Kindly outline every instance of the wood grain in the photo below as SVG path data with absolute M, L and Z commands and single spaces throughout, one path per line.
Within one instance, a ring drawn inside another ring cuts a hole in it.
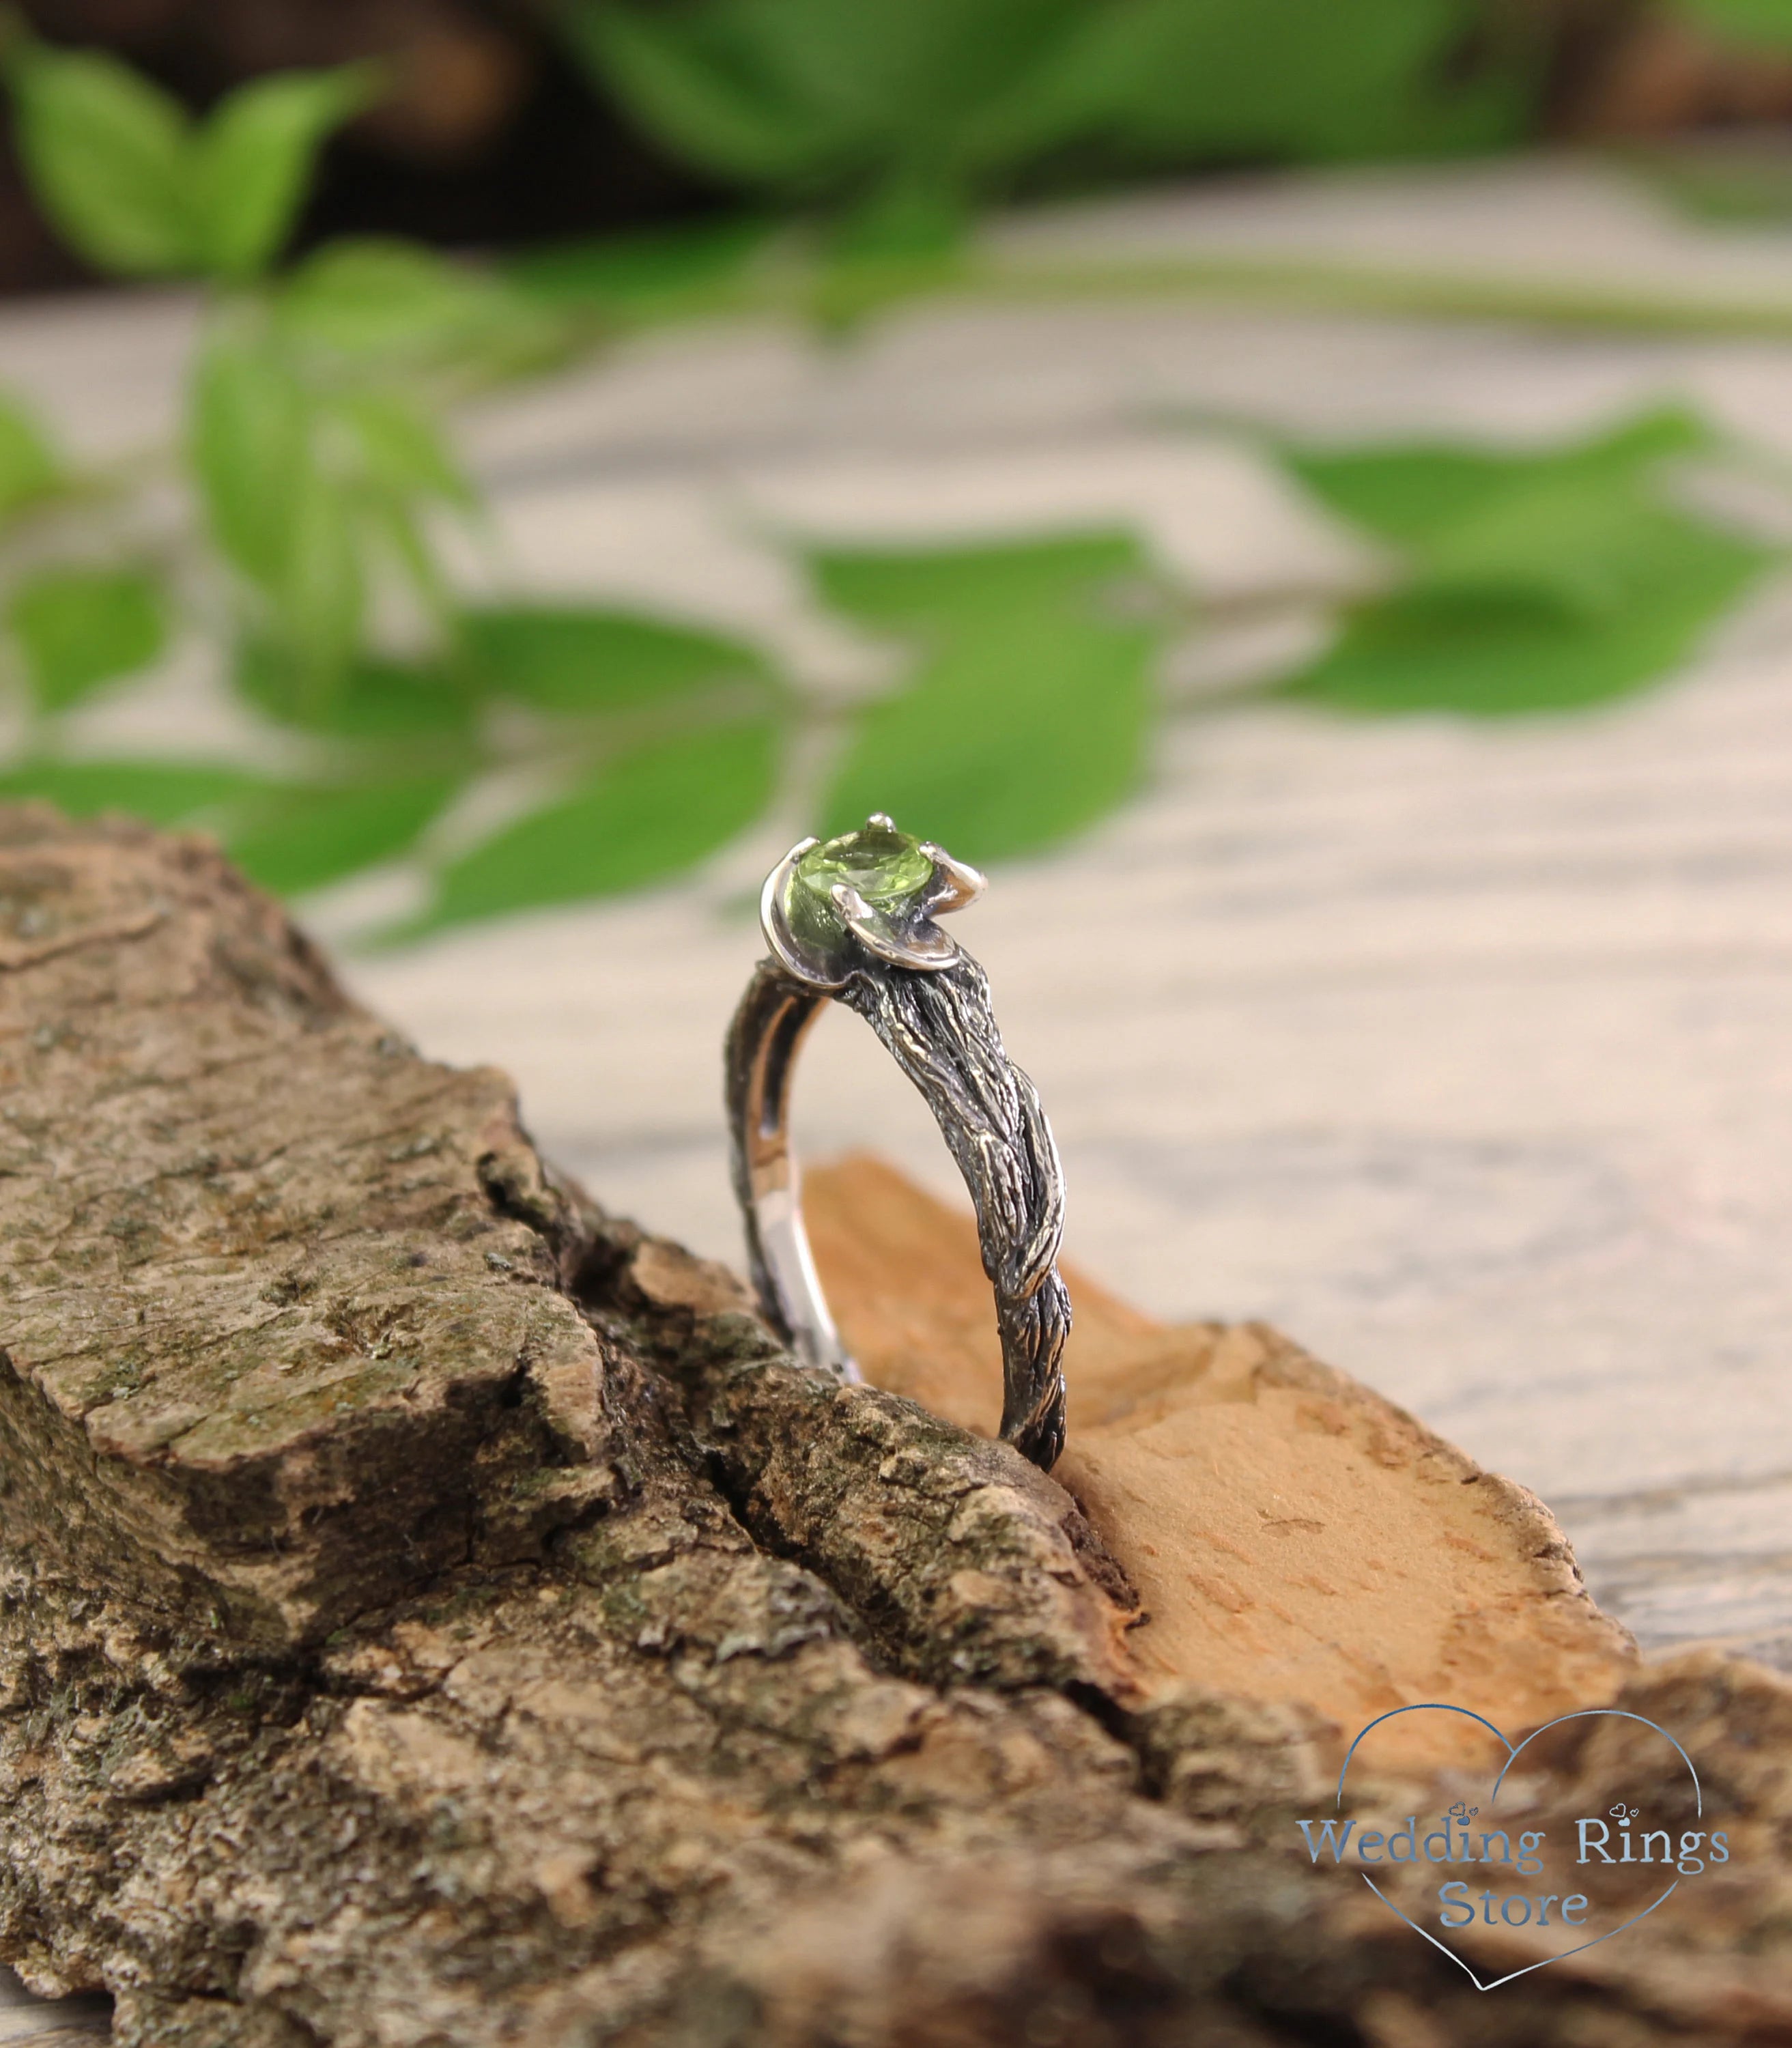
M 1564 1711 L 1608 1701 L 1635 1667 L 1629 1639 L 1589 1601 L 1558 1526 L 1534 1495 L 1490 1472 L 1362 1385 L 1315 1362 L 1266 1325 L 1163 1325 L 1142 1316 L 1072 1268 L 1069 1442 L 1057 1471 L 1142 1593 L 1148 1618 L 1127 1639 L 1150 1692 L 1192 1684 L 1314 1710 L 1350 1737 L 1378 1714 L 1423 1700 L 1445 1699 L 1507 1725 L 1533 1725 Z M 879 1162 L 863 1156 L 810 1173 L 805 1197 L 818 1265 L 844 1335 L 869 1379 L 966 1427 L 989 1431 L 999 1410 L 1001 1368 L 988 1290 L 971 1223 Z M 1460 1730 L 1414 1719 L 1382 1747 L 1382 1756 L 1437 1760 L 1460 1753 Z

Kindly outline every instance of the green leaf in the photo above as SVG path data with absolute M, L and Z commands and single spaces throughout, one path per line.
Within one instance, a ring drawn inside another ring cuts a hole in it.
M 28 39 L 12 50 L 6 65 L 17 109 L 19 143 L 35 190 L 56 225 L 77 251 L 100 268 L 126 276 L 157 276 L 200 271 L 238 281 L 258 275 L 279 251 L 301 204 L 318 149 L 330 133 L 370 101 L 374 76 L 368 66 L 273 76 L 232 91 L 199 130 L 174 99 L 114 59 L 98 52 L 64 51 Z
M 1274 158 L 1331 158 L 1491 145 L 1517 135 L 1535 90 L 1529 67 L 1502 50 L 1491 63 L 1484 10 L 1476 0 L 1381 0 L 1347 6 L 1328 0 L 1147 0 L 1148 28 L 1116 122 L 1121 146 L 1152 159 L 1182 163 Z
M 203 351 L 192 392 L 189 443 L 210 528 L 222 553 L 254 588 L 247 635 L 277 653 L 285 665 L 276 697 L 288 683 L 303 683 L 284 716 L 328 721 L 349 663 L 361 650 L 371 592 L 398 575 L 411 582 L 445 635 L 452 631 L 451 601 L 421 516 L 432 499 L 471 510 L 476 501 L 426 409 L 413 394 L 378 382 L 340 383 L 298 359 L 289 336 L 248 315 L 225 322 Z
M 0 519 L 34 504 L 58 490 L 64 481 L 63 469 L 48 440 L 33 417 L 17 401 L 0 395 Z
M 312 464 L 310 412 L 306 392 L 293 370 L 263 335 L 232 327 L 214 336 L 199 357 L 190 398 L 189 448 L 212 536 L 225 557 L 247 576 L 268 588 L 285 578 L 293 551 L 299 498 Z
M 639 747 L 607 765 L 567 798 L 527 816 L 444 871 L 436 905 L 419 929 L 616 893 L 661 880 L 688 870 L 727 843 L 758 817 L 770 801 L 775 783 L 779 729 L 773 720 L 762 719 L 708 729 Z
M 225 836 L 227 851 L 250 879 L 277 894 L 294 894 L 319 887 L 404 853 L 440 813 L 460 784 L 455 775 L 411 775 L 386 781 L 355 782 L 301 789 L 270 789 L 260 793 Z
M 1088 0 L 906 0 L 903 6 L 868 9 L 848 0 L 711 0 L 711 18 L 727 28 L 757 68 L 830 127 L 841 156 L 887 171 L 900 164 L 910 177 L 944 164 L 960 174 L 980 157 L 982 169 L 999 167 L 992 153 L 974 146 L 979 128 L 1017 118 L 1025 105 L 1034 118 L 1022 122 L 1018 146 L 1030 153 L 1064 140 L 1097 110 L 1097 103 L 1064 103 L 1063 89 L 1069 69 L 1092 58 Z M 1124 0 L 1105 10 L 1128 19 L 1139 14 L 1136 0 Z
M 1619 697 L 1670 674 L 1696 651 L 1703 634 L 1745 588 L 1762 564 L 1759 552 L 1709 536 L 1713 544 L 1654 603 L 1603 622 L 1576 616 L 1540 599 L 1420 590 L 1352 613 L 1336 645 L 1317 662 L 1282 685 L 1285 694 L 1342 709 L 1380 714 L 1445 712 L 1481 717 L 1569 711 Z
M 394 492 L 364 483 L 357 494 L 361 528 L 361 544 L 370 561 L 369 587 L 378 587 L 390 568 L 409 586 L 434 633 L 441 641 L 452 642 L 456 635 L 459 611 L 446 570 L 436 554 L 417 501 L 405 499 Z
M 1482 0 L 569 0 L 564 15 L 575 48 L 659 142 L 704 171 L 743 184 L 866 200 L 865 219 L 886 241 L 948 222 L 968 197 L 1074 148 L 1159 162 L 1234 161 L 1485 147 L 1521 134 L 1543 82 L 1540 37 Z
M 1146 11 L 1140 0 L 1118 0 L 1096 11 L 1084 0 L 903 0 L 901 6 L 867 6 L 862 0 L 694 0 L 683 6 L 646 7 L 629 0 L 584 0 L 567 14 L 573 44 L 661 142 L 707 170 L 745 184 L 879 194 L 872 213 L 887 227 L 951 219 L 972 180 L 989 180 L 1110 120 L 1115 90 L 1143 56 L 1127 46 Z
M 296 657 L 314 702 L 322 707 L 337 698 L 347 667 L 359 646 L 367 594 L 352 498 L 341 483 L 315 467 L 301 474 L 295 498 L 290 550 L 280 577 L 270 591 L 277 626 Z
M 400 242 L 369 239 L 331 242 L 300 266 L 286 281 L 278 302 L 279 318 L 287 331 L 304 341 L 350 356 L 390 355 L 436 341 L 444 330 L 456 331 L 467 316 L 467 281 L 458 269 L 427 251 Z
M 568 10 L 565 20 L 575 48 L 603 76 L 642 122 L 676 153 L 722 176 L 750 183 L 776 185 L 801 181 L 831 161 L 837 146 L 828 126 L 754 64 L 750 37 L 732 37 L 727 9 L 651 11 L 594 0 Z
M 514 606 L 472 611 L 462 622 L 467 665 L 481 688 L 495 695 L 513 696 L 545 711 L 565 713 L 620 712 L 648 706 L 731 682 L 747 682 L 762 690 L 770 681 L 764 658 L 749 646 L 724 637 L 638 615 L 564 607 Z
M 111 57 L 99 53 L 64 52 L 29 40 L 11 51 L 6 70 L 15 104 L 17 139 L 33 190 L 55 226 L 76 252 L 101 270 L 128 277 L 171 275 L 193 268 L 196 251 L 188 182 L 190 126 L 184 111 L 171 97 Z
M 0 774 L 0 798 L 44 798 L 75 817 L 120 811 L 162 828 L 176 826 L 265 787 L 257 777 L 209 764 L 184 764 L 129 759 L 75 762 L 50 760 L 29 762 Z
M 968 107 L 959 153 L 971 165 L 996 170 L 1041 157 L 1069 140 L 1111 126 L 1150 64 L 1157 60 L 1159 25 L 1150 6 L 1135 4 L 1075 10 L 1058 33 L 1022 57 L 1010 82 Z
M 364 656 L 349 663 L 337 689 L 320 703 L 307 676 L 289 647 L 252 641 L 237 652 L 236 685 L 245 697 L 276 720 L 307 729 L 365 741 L 452 742 L 471 727 L 474 708 L 456 667 L 445 661 L 409 663 Z
M 469 510 L 477 503 L 475 494 L 450 450 L 441 429 L 420 403 L 398 390 L 363 388 L 336 395 L 332 409 L 347 424 L 358 444 L 363 475 L 374 485 L 401 498 L 435 499 Z
M 1650 502 L 1634 489 L 1590 479 L 1561 480 L 1500 500 L 1433 537 L 1422 554 L 1428 588 L 1547 596 L 1570 614 L 1611 615 L 1631 604 L 1649 605 L 1662 579 L 1675 580 L 1686 566 L 1686 557 L 1714 545 L 1727 553 L 1732 545 L 1688 518 Z
M 1135 789 L 1144 772 L 1153 708 L 1153 667 L 1160 629 L 1118 599 L 1149 573 L 1143 553 L 1129 537 L 1102 535 L 923 554 L 820 556 L 813 565 L 822 596 L 870 627 L 898 634 L 913 648 L 916 664 L 902 687 L 863 712 L 823 808 L 821 832 L 844 831 L 879 809 L 893 815 L 905 830 L 935 839 L 972 863 L 1038 851 L 1102 817 Z
M 336 692 L 343 669 L 359 646 L 367 598 L 352 483 L 324 467 L 317 449 L 314 410 L 309 395 L 273 337 L 247 328 L 230 328 L 202 352 L 192 395 L 189 441 L 211 529 L 223 553 L 258 588 L 264 603 L 266 630 L 278 635 L 316 708 L 325 706 Z
M 1499 503 L 1561 483 L 1599 480 L 1624 485 L 1651 465 L 1709 452 L 1713 437 L 1697 418 L 1676 408 L 1651 412 L 1583 443 L 1516 454 L 1445 443 L 1394 444 L 1360 449 L 1283 451 L 1283 459 L 1294 474 L 1336 512 L 1398 543 L 1422 547 L 1436 535 Z
M 164 592 L 156 579 L 134 569 L 95 570 L 64 569 L 42 571 L 19 584 L 10 601 L 7 621 L 20 643 L 35 699 L 43 710 L 57 712 L 80 700 L 101 684 L 147 666 L 161 655 L 166 641 L 167 623 Z
M 1708 449 L 1711 436 L 1685 414 L 1662 412 L 1569 448 L 1517 455 L 1424 446 L 1296 456 L 1291 466 L 1326 502 L 1402 549 L 1410 580 L 1391 595 L 1353 608 L 1334 647 L 1284 687 L 1292 693 L 1366 711 L 1448 710 L 1488 716 L 1569 708 L 1613 697 L 1671 673 L 1770 558 L 1764 547 L 1680 509 L 1662 494 L 1662 462 Z
M 219 104 L 196 139 L 191 173 L 195 246 L 204 267 L 216 275 L 239 280 L 257 276 L 279 254 L 302 203 L 318 152 L 328 136 L 378 96 L 377 74 L 370 66 L 355 65 L 324 72 L 295 72 L 262 78 L 235 90 Z
M 283 283 L 274 301 L 274 315 L 283 336 L 297 347 L 388 371 L 470 365 L 497 374 L 534 367 L 553 358 L 564 344 L 561 326 L 543 303 L 494 274 L 402 242 L 365 239 L 333 242 L 300 265 Z
M 528 251 L 510 264 L 509 274 L 520 288 L 555 308 L 615 315 L 661 316 L 727 304 L 730 290 L 766 247 L 774 224 L 756 215 L 570 242 Z

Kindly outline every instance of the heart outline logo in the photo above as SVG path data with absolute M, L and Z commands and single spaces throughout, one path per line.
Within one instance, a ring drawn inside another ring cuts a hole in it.
M 1702 1790 L 1693 1762 L 1678 1740 L 1654 1721 L 1623 1709 L 1595 1708 L 1577 1710 L 1538 1726 L 1515 1746 L 1495 1724 L 1471 1710 L 1445 1702 L 1425 1702 L 1391 1709 L 1367 1724 L 1352 1741 L 1340 1768 L 1335 1805 L 1341 1809 L 1348 1768 L 1357 1747 L 1375 1728 L 1401 1715 L 1414 1712 L 1442 1711 L 1462 1716 L 1488 1730 L 1507 1751 L 1507 1758 L 1494 1782 L 1488 1804 L 1495 1805 L 1510 1770 L 1530 1745 L 1552 1729 L 1577 1720 L 1592 1718 L 1623 1719 L 1637 1722 L 1663 1738 L 1679 1755 L 1688 1771 L 1695 1794 L 1695 1817 L 1703 1818 Z M 1678 1888 L 1678 1875 L 1652 1903 L 1618 1926 L 1584 1942 L 1484 1984 L 1469 1963 L 1400 1910 L 1364 1871 L 1359 1872 L 1367 1886 L 1394 1916 L 1461 1968 L 1479 1992 L 1488 1992 L 1542 1968 L 1602 1944 L 1647 1918 Z

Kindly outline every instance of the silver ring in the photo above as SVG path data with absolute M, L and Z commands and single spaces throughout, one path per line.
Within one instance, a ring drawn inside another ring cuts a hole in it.
M 729 1030 L 725 1059 L 734 1183 L 744 1218 L 752 1278 L 765 1316 L 803 1363 L 850 1382 L 860 1378 L 828 1310 L 803 1224 L 789 1128 L 789 1092 L 797 1053 L 824 1000 L 836 999 L 864 1017 L 931 1107 L 973 1199 L 985 1271 L 991 1282 L 1004 1359 L 1005 1394 L 1000 1436 L 1045 1470 L 1064 1448 L 1065 1392 L 1061 1358 L 1071 1322 L 1069 1297 L 1056 1266 L 1064 1220 L 1064 1186 L 1056 1146 L 1032 1082 L 1007 1059 L 991 1014 L 984 971 L 934 921 L 980 894 L 984 878 L 933 844 L 908 837 L 879 813 L 863 829 L 825 842 L 803 840 L 770 872 L 762 894 L 761 921 L 772 956 L 760 963 Z

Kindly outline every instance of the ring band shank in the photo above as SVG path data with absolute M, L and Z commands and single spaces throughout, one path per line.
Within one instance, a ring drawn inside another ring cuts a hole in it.
M 832 995 L 863 1015 L 929 1104 L 965 1180 L 976 1210 L 983 1264 L 994 1290 L 1006 1377 L 1002 1437 L 1048 1470 L 1063 1446 L 1065 1397 L 1061 1357 L 1069 1325 L 1069 1297 L 1055 1268 L 1064 1210 L 1062 1177 L 1051 1135 L 1031 1082 L 1007 1059 L 989 1006 L 986 978 L 975 962 L 963 956 L 952 968 L 929 974 L 869 962 Z M 730 1030 L 726 1065 L 734 1182 L 746 1224 L 751 1276 L 764 1313 L 803 1362 L 854 1381 L 859 1376 L 835 1328 L 813 1259 L 799 1206 L 799 1177 L 789 1139 L 789 1094 L 799 1049 L 828 994 L 805 984 L 768 960 L 758 968 Z
M 727 1046 L 727 1079 L 735 1189 L 747 1226 L 750 1269 L 756 1294 L 769 1320 L 805 1364 L 828 1371 L 855 1383 L 860 1376 L 837 1332 L 816 1271 L 801 1211 L 799 1173 L 791 1149 L 789 1120 L 789 1094 L 797 1056 L 826 998 L 784 976 L 768 974 L 762 967 L 734 1020 Z

